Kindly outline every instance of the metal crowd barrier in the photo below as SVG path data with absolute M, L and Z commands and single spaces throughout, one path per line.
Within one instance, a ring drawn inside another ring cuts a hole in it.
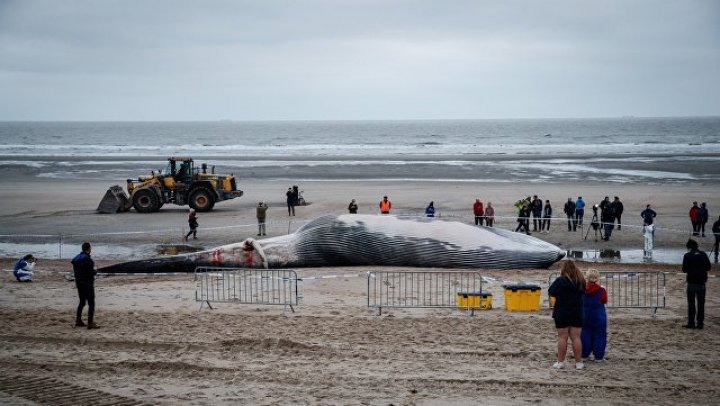
M 606 272 L 600 272 L 600 285 L 606 289 L 608 298 L 607 308 L 629 308 L 652 309 L 654 318 L 658 308 L 665 308 L 666 304 L 666 281 L 665 274 L 657 271 L 649 272 L 620 272 L 608 271 Z M 559 275 L 559 273 L 550 274 L 548 281 L 548 287 Z
M 476 271 L 370 271 L 368 275 L 368 307 L 378 309 L 378 315 L 382 315 L 382 308 L 451 308 L 458 307 L 457 297 L 459 292 L 482 292 L 482 275 Z
M 195 273 L 196 288 L 194 300 L 202 302 L 201 307 L 205 304 L 212 309 L 211 302 L 269 305 L 282 305 L 289 308 L 294 312 L 293 306 L 298 305 L 298 298 L 297 273 L 293 270 L 278 270 L 235 268 L 205 267 L 197 267 Z

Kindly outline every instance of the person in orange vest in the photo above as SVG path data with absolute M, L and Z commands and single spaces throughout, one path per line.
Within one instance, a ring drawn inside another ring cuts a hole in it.
M 390 214 L 391 206 L 391 202 L 389 201 L 387 196 L 384 196 L 382 200 L 380 201 L 379 206 L 381 214 Z
M 476 200 L 473 206 L 473 210 L 475 218 L 475 225 L 483 225 L 483 221 L 484 211 L 483 203 L 479 200 L 481 199 L 476 199 Z

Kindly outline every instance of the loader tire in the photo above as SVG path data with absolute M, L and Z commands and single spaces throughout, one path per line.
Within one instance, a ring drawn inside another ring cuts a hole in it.
M 151 190 L 147 189 L 143 189 L 134 193 L 133 198 L 133 206 L 137 212 L 144 213 L 148 213 L 158 211 L 160 207 L 159 200 L 156 194 Z
M 212 210 L 215 204 L 215 200 L 213 195 L 207 188 L 199 187 L 190 193 L 189 200 L 189 205 L 194 209 L 199 212 L 207 212 Z

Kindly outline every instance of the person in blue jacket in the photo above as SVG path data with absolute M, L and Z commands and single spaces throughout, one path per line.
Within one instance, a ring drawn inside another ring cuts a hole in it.
M 576 200 L 575 205 L 575 214 L 577 225 L 578 226 L 582 226 L 583 224 L 584 210 L 586 205 L 584 201 L 580 195 Z
M 13 270 L 13 274 L 18 282 L 32 282 L 33 275 L 33 271 L 36 260 L 31 254 L 27 254 L 22 258 L 15 263 Z
M 91 257 L 91 246 L 89 242 L 82 243 L 82 252 L 75 256 L 71 262 L 73 266 L 74 276 L 79 298 L 79 303 L 76 313 L 76 327 L 86 327 L 89 329 L 99 328 L 93 321 L 94 317 L 95 304 L 94 283 L 95 276 L 97 272 L 95 269 L 94 262 Z M 87 326 L 82 320 L 82 312 L 86 302 L 88 306 L 88 321 Z
M 434 203 L 435 202 L 431 201 L 425 210 L 425 216 L 428 217 L 433 217 L 435 216 L 435 212 Z
M 596 362 L 602 362 L 604 359 L 607 340 L 607 318 L 605 306 L 608 300 L 606 290 L 598 284 L 600 273 L 596 270 L 589 270 L 586 277 L 587 283 L 585 289 L 583 301 L 583 323 L 581 335 L 582 347 L 582 358 L 587 360 L 592 352 Z

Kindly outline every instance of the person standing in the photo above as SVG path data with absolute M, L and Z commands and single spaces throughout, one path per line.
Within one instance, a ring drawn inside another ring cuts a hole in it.
M 592 352 L 595 362 L 602 362 L 604 359 L 607 341 L 607 318 L 605 306 L 608 300 L 607 293 L 605 289 L 599 285 L 599 272 L 596 270 L 589 270 L 587 274 L 587 283 L 585 289 L 583 300 L 583 322 L 581 334 L 582 352 L 582 358 L 587 360 Z
M 583 323 L 583 296 L 585 289 L 585 279 L 573 261 L 569 260 L 563 263 L 561 267 L 561 274 L 552 284 L 549 289 L 549 295 L 555 298 L 555 303 L 552 316 L 557 330 L 557 362 L 553 363 L 553 368 L 564 369 L 567 349 L 567 342 L 570 338 L 577 369 L 583 369 L 584 365 L 581 358 L 582 352 L 581 334 Z
M 599 203 L 599 207 L 601 211 L 601 218 L 602 216 L 602 212 L 605 208 L 611 204 L 610 199 L 609 201 L 609 196 L 605 196 L 605 198 Z
M 36 261 L 36 260 L 32 254 L 27 254 L 16 262 L 13 268 L 13 274 L 18 282 L 31 282 L 34 275 L 33 271 Z
M 706 292 L 705 286 L 711 266 L 708 256 L 698 248 L 698 244 L 694 239 L 689 239 L 685 246 L 689 251 L 683 256 L 682 272 L 687 274 L 686 280 L 687 284 L 688 322 L 682 327 L 702 329 L 704 325 L 704 307 Z
M 479 200 L 481 199 L 476 199 L 475 203 L 473 205 L 473 211 L 474 215 L 475 225 L 483 225 L 483 217 L 485 213 L 482 201 Z
M 356 199 L 352 199 L 348 207 L 348 210 L 349 214 L 357 214 L 358 210 L 358 206 L 355 200 Z
M 583 224 L 584 210 L 586 205 L 583 199 L 582 200 L 582 196 L 578 196 L 578 197 L 575 203 L 575 220 L 577 224 L 577 226 L 581 226 L 581 228 Z
M 718 250 L 720 247 L 720 216 L 717 221 L 713 223 L 712 229 L 715 239 L 713 249 L 714 253 L 714 257 L 715 263 L 719 263 L 718 262 L 719 255 Z
M 530 207 L 532 213 L 533 219 L 533 232 L 538 231 L 538 227 L 542 232 L 542 222 L 543 222 L 542 218 L 543 204 L 541 199 L 539 199 L 537 195 L 534 195 Z
M 652 251 L 654 247 L 654 225 L 644 222 L 642 230 L 643 235 L 644 239 L 644 247 L 643 251 L 645 259 L 652 259 Z
M 529 227 L 530 211 L 528 205 L 523 205 L 519 210 L 517 220 L 518 225 L 514 232 L 523 231 L 528 235 L 530 235 Z
M 615 196 L 613 202 L 612 202 L 615 219 L 617 220 L 618 227 L 618 230 L 621 230 L 621 218 L 624 208 L 623 204 L 620 200 L 618 196 Z
M 188 223 L 190 230 L 184 237 L 184 240 L 187 241 L 189 236 L 193 234 L 193 239 L 197 239 L 197 229 L 199 225 L 197 219 L 196 210 L 191 208 L 189 211 L 188 219 Z
M 425 210 L 425 216 L 429 218 L 431 218 L 435 216 L 435 212 L 434 203 L 435 202 L 431 201 Z
M 552 216 L 552 208 L 549 200 L 546 200 L 545 203 L 543 210 L 543 218 L 541 226 L 541 232 L 548 234 L 550 230 L 550 224 Z
M 494 221 L 494 209 L 491 202 L 488 202 L 484 212 L 484 216 L 485 222 L 488 227 L 493 227 Z
M 392 205 L 387 196 L 383 196 L 383 199 L 380 201 L 379 206 L 381 214 L 382 214 L 386 215 L 391 213 L 390 212 Z
M 264 201 L 260 201 L 256 209 L 256 215 L 258 222 L 258 232 L 257 236 L 266 236 L 266 214 L 268 206 Z
M 94 281 L 96 273 L 94 262 L 91 257 L 91 246 L 89 242 L 84 242 L 81 247 L 82 251 L 74 257 L 71 261 L 73 268 L 75 282 L 79 298 L 79 302 L 76 313 L 76 327 L 83 327 L 87 326 L 88 329 L 94 329 L 99 327 L 94 322 L 95 300 L 94 285 Z M 82 311 L 86 304 L 88 305 L 88 324 L 83 323 L 82 318 Z
M 296 197 L 292 187 L 289 187 L 287 192 L 286 193 L 286 199 L 288 210 L 288 216 L 295 216 Z
M 601 213 L 601 222 L 603 227 L 604 233 L 604 240 L 608 241 L 611 235 L 614 228 L 615 217 L 614 214 L 614 208 L 612 203 L 607 203 Z
M 641 217 L 643 218 L 644 222 L 650 225 L 652 225 L 657 214 L 654 210 L 651 209 L 651 205 L 647 203 L 646 208 L 646 209 L 641 212 Z
M 708 208 L 707 210 L 706 202 L 702 202 L 699 209 L 697 214 L 698 230 L 701 233 L 701 237 L 705 237 L 705 226 L 708 221 L 709 217 Z
M 568 231 L 576 231 L 577 224 L 575 215 L 576 209 L 576 203 L 571 200 L 573 199 L 569 198 L 568 199 L 564 206 L 564 212 L 567 217 Z
M 697 236 L 699 235 L 699 231 L 698 214 L 699 210 L 698 203 L 694 201 L 689 211 L 689 217 L 691 221 L 693 231 L 692 234 L 693 236 Z

